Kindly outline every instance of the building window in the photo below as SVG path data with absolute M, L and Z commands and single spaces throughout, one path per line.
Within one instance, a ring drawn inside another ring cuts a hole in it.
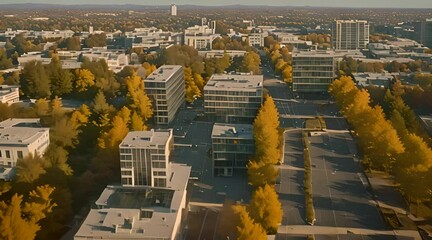
M 17 155 L 19 159 L 23 159 L 23 152 L 21 151 L 17 151 Z
M 0 149 L 0 159 L 2 156 L 2 151 Z
M 4 151 L 6 152 L 6 158 L 11 158 L 10 155 L 10 151 L 8 150 Z
M 155 187 L 166 187 L 166 179 L 162 178 L 155 178 Z

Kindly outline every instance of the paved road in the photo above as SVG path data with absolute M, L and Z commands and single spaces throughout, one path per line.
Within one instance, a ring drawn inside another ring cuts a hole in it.
M 302 140 L 302 133 L 300 129 L 295 129 L 286 131 L 285 136 L 285 142 L 284 163 L 280 167 L 280 183 L 276 187 L 278 190 L 280 200 L 282 204 L 283 212 L 283 217 L 282 224 L 296 225 L 305 224 L 305 211 L 304 206 L 305 202 L 303 186 L 304 172 L 303 147 Z
M 395 235 L 399 236 L 397 239 L 410 239 L 414 240 L 421 239 L 417 231 L 407 230 L 398 231 L 388 230 L 375 230 L 360 228 L 334 227 L 329 227 L 313 226 L 301 225 L 295 226 L 289 225 L 291 226 L 280 226 L 278 230 L 278 235 L 277 239 L 288 239 L 288 236 L 295 235 L 302 235 L 311 234 L 315 235 L 315 239 L 348 239 L 352 240 L 357 239 L 377 239 L 389 240 L 396 239 Z
M 356 152 L 355 144 L 349 133 L 337 132 L 333 132 L 317 136 L 309 137 L 312 169 L 313 195 L 317 221 L 315 225 L 324 226 L 362 228 L 381 230 L 387 230 L 388 228 L 382 220 L 379 212 L 367 189 L 366 181 L 359 164 L 353 156 Z

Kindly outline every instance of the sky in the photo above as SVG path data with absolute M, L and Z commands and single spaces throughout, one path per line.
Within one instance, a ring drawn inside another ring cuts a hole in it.
M 291 6 L 314 6 L 321 7 L 319 6 L 338 7 L 366 7 L 375 8 L 373 7 L 382 8 L 432 8 L 432 0 L 355 0 L 269 0 L 265 1 L 261 0 L 202 0 L 198 1 L 190 0 L 93 0 L 91 1 L 85 0 L 9 0 L 0 0 L 0 4 L 17 3 L 41 3 L 64 4 L 72 5 L 79 4 L 101 4 L 105 5 L 110 4 L 129 4 L 152 5 L 169 5 L 173 3 L 179 5 L 187 4 L 200 5 L 209 5 L 213 6 L 220 5 L 230 5 L 234 4 L 251 5 Z

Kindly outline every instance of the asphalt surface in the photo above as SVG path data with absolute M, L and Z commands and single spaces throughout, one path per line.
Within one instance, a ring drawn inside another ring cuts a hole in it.
M 357 154 L 354 141 L 349 133 L 327 133 L 320 136 L 309 137 L 312 166 L 312 182 L 314 205 L 316 213 L 316 225 L 321 226 L 349 227 L 382 230 L 389 229 L 384 223 L 378 210 L 367 189 L 367 181 L 364 175 L 356 157 L 352 157 Z
M 303 185 L 304 177 L 304 165 L 303 154 L 302 133 L 300 129 L 288 130 L 285 134 L 285 142 L 284 163 L 280 165 L 280 184 L 277 184 L 276 189 L 278 189 L 279 198 L 281 202 L 283 210 L 283 216 L 282 225 L 300 225 L 305 224 L 305 201 Z

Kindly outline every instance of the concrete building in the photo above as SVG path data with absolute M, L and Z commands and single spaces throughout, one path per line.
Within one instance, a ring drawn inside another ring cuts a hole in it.
M 172 129 L 166 130 L 155 130 L 153 129 L 149 131 L 141 131 L 129 132 L 122 142 L 119 146 L 120 152 L 121 180 L 123 186 L 141 186 L 166 187 L 170 175 L 166 174 L 169 170 L 169 159 L 170 153 L 173 148 L 173 136 Z
M 354 73 L 352 74 L 357 86 L 361 87 L 374 86 L 384 88 L 389 88 L 394 80 L 394 75 L 389 73 L 370 73 L 364 72 L 366 73 Z
M 185 29 L 184 34 L 184 44 L 187 45 L 191 46 L 198 50 L 207 50 L 212 49 L 212 41 L 221 35 L 215 33 L 216 27 L 216 23 L 215 21 L 211 21 L 208 23 L 206 18 L 202 18 L 202 23 L 200 26 L 198 25 Z
M 369 41 L 369 25 L 367 21 L 357 20 L 337 20 L 332 23 L 332 48 L 338 50 L 350 50 L 365 49 Z
M 177 16 L 177 6 L 174 4 L 173 3 L 170 7 L 170 12 L 171 16 Z
M 158 187 L 140 186 L 129 187 L 123 186 L 107 186 L 102 193 L 96 203 L 97 209 L 91 209 L 89 213 L 74 237 L 74 240 L 103 239 L 112 240 L 117 239 L 121 240 L 138 239 L 146 240 L 163 239 L 172 240 L 177 239 L 181 239 L 181 231 L 184 227 L 182 220 L 187 204 L 186 197 L 187 193 L 186 189 L 190 174 L 191 168 L 187 166 L 179 164 L 172 164 L 171 171 L 167 173 L 168 177 L 167 186 L 163 188 Z
M 263 30 L 259 28 L 255 28 L 251 30 L 251 31 L 248 35 L 248 37 L 249 45 L 255 47 L 263 47 L 264 45 L 264 38 L 268 36 L 268 32 Z
M 8 119 L 0 123 L 0 165 L 9 168 L 15 167 L 18 159 L 26 157 L 29 154 L 34 154 L 43 155 L 45 152 L 50 142 L 49 137 L 49 128 L 43 128 L 40 126 L 39 119 Z
M 155 123 L 159 125 L 168 125 L 173 121 L 178 109 L 185 103 L 185 87 L 184 74 L 182 66 L 176 65 L 164 65 L 159 68 L 148 76 L 144 81 L 146 94 L 151 98 L 153 103 L 154 117 Z
M 261 105 L 263 100 L 263 75 L 231 74 L 214 74 L 209 80 L 204 88 L 204 106 L 206 117 L 216 122 L 233 123 L 252 123 L 256 115 L 257 111 Z
M 1 85 L 0 86 L 0 103 L 10 105 L 14 103 L 19 102 L 19 86 Z
M 232 176 L 235 169 L 244 169 L 251 156 L 255 154 L 255 145 L 253 135 L 253 126 L 249 124 L 221 124 L 218 123 L 214 124 L 211 138 L 212 140 L 213 164 L 213 172 L 214 176 Z
M 327 92 L 328 87 L 336 76 L 336 72 L 338 69 L 338 60 L 337 58 L 341 56 L 334 53 L 335 52 L 325 51 L 307 51 L 303 52 L 293 53 L 292 57 L 293 77 L 293 92 Z
M 182 220 L 187 204 L 187 188 L 191 167 L 182 164 L 170 163 L 169 156 L 173 146 L 173 134 L 172 129 L 166 130 L 153 130 L 147 131 L 141 131 L 129 132 L 120 145 L 120 165 L 122 186 L 107 186 L 96 202 L 97 209 L 92 209 L 75 235 L 74 240 L 95 239 L 123 240 L 134 239 L 152 240 L 157 239 L 182 239 L 181 232 L 184 227 Z

